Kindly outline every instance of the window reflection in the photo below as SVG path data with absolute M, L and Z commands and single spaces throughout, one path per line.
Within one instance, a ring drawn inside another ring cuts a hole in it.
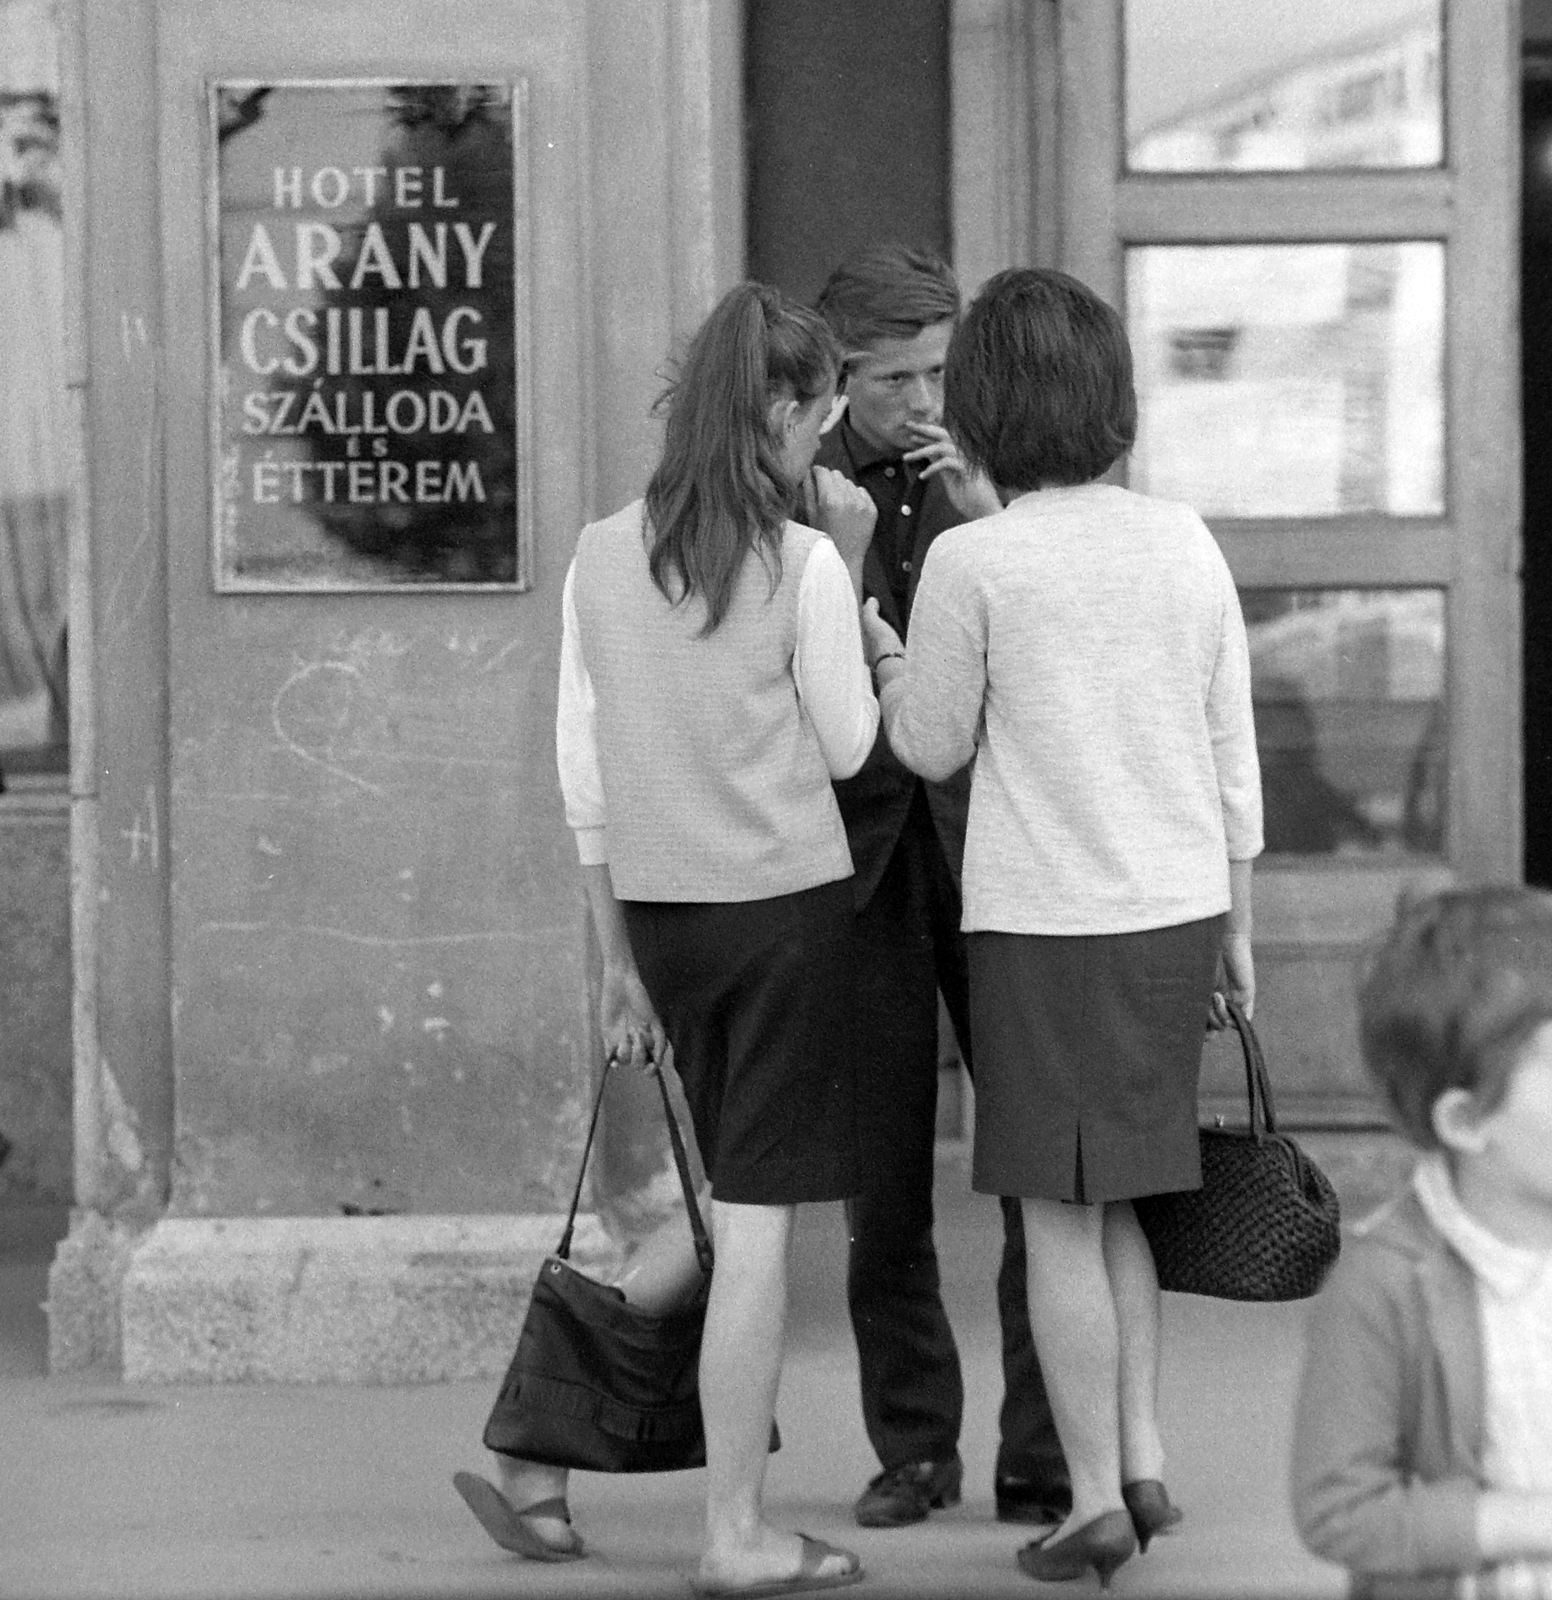
M 0 6 L 0 285 L 0 501 L 0 778 L 11 791 L 40 782 L 53 785 L 66 766 L 65 561 L 69 485 L 63 347 L 63 259 L 57 68 L 52 7 L 39 2 Z
M 1141 171 L 1281 170 L 1435 166 L 1443 157 L 1441 0 L 1303 0 L 1217 0 L 1210 6 L 1185 0 L 1125 0 L 1126 141 L 1129 167 Z
M 1356 856 L 1437 855 L 1443 851 L 1447 738 L 1444 716 L 1445 621 L 1442 590 L 1315 590 L 1246 590 L 1241 597 L 1250 641 L 1256 721 L 1265 803 L 1266 849 L 1279 854 Z
M 1403 515 L 1440 514 L 1444 504 L 1443 349 L 1444 259 L 1442 244 L 1418 241 L 1297 245 L 1155 246 L 1129 249 L 1126 257 L 1127 315 L 1136 364 L 1141 427 L 1131 466 L 1131 483 L 1145 492 L 1190 501 L 1203 515 L 1314 516 L 1369 512 Z

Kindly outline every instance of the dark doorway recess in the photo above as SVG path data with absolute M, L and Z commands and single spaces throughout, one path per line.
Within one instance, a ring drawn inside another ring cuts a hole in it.
M 901 241 L 951 258 L 949 0 L 760 0 L 748 0 L 745 12 L 745 84 L 747 172 L 747 257 L 749 274 L 811 304 L 833 266 L 850 250 L 868 244 Z
M 1523 726 L 1524 748 L 1525 876 L 1528 883 L 1552 888 L 1552 51 L 1527 54 L 1523 79 L 1523 165 L 1521 262 L 1524 461 L 1523 616 L 1524 658 Z

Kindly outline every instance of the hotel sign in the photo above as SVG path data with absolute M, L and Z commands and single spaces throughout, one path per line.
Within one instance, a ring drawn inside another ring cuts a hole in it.
M 521 87 L 510 84 L 225 82 L 211 85 L 216 357 L 213 409 L 215 586 L 223 591 L 527 587 L 531 538 L 524 164 Z

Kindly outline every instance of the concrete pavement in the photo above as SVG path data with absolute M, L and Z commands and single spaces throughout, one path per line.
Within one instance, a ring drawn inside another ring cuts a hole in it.
M 45 1377 L 42 1300 L 58 1212 L 0 1218 L 0 1600 L 211 1600 L 439 1597 L 684 1597 L 698 1543 L 702 1474 L 619 1479 L 579 1475 L 570 1497 L 591 1559 L 549 1568 L 509 1558 L 489 1543 L 449 1486 L 453 1470 L 487 1468 L 478 1434 L 495 1385 L 485 1381 L 415 1387 L 137 1386 Z M 852 1525 L 849 1505 L 876 1467 L 862 1429 L 843 1302 L 844 1236 L 839 1207 L 809 1207 L 799 1214 L 789 1355 L 778 1409 L 785 1445 L 769 1468 L 768 1503 L 775 1520 L 859 1550 L 870 1575 L 858 1597 L 1022 1596 L 1092 1591 L 1094 1581 L 1042 1587 L 1021 1575 L 1012 1558 L 1027 1535 L 992 1520 L 991 1481 L 1001 1386 L 992 1287 L 998 1248 L 996 1202 L 971 1193 L 962 1153 L 941 1163 L 939 1240 L 948 1304 L 959 1336 L 967 1383 L 966 1504 L 910 1529 L 871 1532 Z M 1344 1576 L 1301 1550 L 1287 1514 L 1286 1458 L 1304 1306 L 1247 1307 L 1167 1295 L 1162 1404 L 1172 1492 L 1188 1511 L 1182 1529 L 1118 1571 L 1110 1592 L 1119 1599 L 1200 1596 L 1338 1597 Z

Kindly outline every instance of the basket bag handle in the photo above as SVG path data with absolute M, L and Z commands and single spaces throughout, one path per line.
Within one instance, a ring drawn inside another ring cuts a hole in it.
M 1275 1134 L 1277 1130 L 1269 1076 L 1260 1042 L 1250 1021 L 1237 1001 L 1225 995 L 1224 999 L 1227 1012 L 1238 1034 L 1244 1056 L 1250 1131 L 1257 1137 Z
M 683 1139 L 659 1061 L 649 1063 L 649 1069 L 657 1084 L 667 1122 L 674 1160 L 686 1204 L 697 1260 L 703 1273 L 709 1276 L 713 1269 L 713 1250 L 696 1197 Z M 586 1170 L 610 1073 L 615 1064 L 614 1055 L 606 1058 L 593 1106 L 583 1153 L 564 1231 L 556 1252 L 558 1259 L 568 1260 Z

